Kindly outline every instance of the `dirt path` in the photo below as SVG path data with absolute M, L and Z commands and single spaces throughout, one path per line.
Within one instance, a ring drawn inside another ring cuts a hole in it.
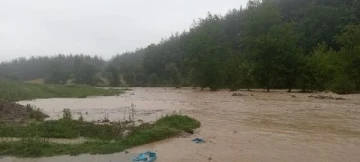
M 159 158 L 156 162 L 196 162 L 259 161 L 276 162 L 283 161 L 302 162 L 306 161 L 347 162 L 355 162 L 360 160 L 360 95 L 352 95 L 342 96 L 345 100 L 324 100 L 309 98 L 310 94 L 288 93 L 278 91 L 269 93 L 259 92 L 241 92 L 247 96 L 233 97 L 230 92 L 226 91 L 213 92 L 185 89 L 180 90 L 159 88 L 140 88 L 135 90 L 135 95 L 127 95 L 122 98 L 118 98 L 118 102 L 121 108 L 121 103 L 127 104 L 131 102 L 136 104 L 138 109 L 146 109 L 146 105 L 151 109 L 157 109 L 169 112 L 181 109 L 184 113 L 194 117 L 202 122 L 202 126 L 193 136 L 185 138 L 175 138 L 130 149 L 131 154 L 149 150 L 157 151 Z M 59 161 L 84 161 L 88 162 L 97 161 L 118 161 L 126 155 L 120 153 L 109 155 L 98 155 L 94 156 L 84 155 L 75 157 L 67 156 L 33 159 L 4 158 L 0 160 L 6 162 Z M 203 137 L 208 143 L 200 144 L 195 144 L 190 141 L 195 137 Z M 38 107 L 42 108 L 40 103 Z

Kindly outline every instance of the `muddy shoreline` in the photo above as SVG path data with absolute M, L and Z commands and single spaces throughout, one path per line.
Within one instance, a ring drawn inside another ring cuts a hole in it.
M 138 118 L 147 121 L 155 120 L 158 116 L 175 111 L 180 111 L 201 121 L 202 127 L 191 136 L 175 138 L 138 147 L 129 150 L 130 153 L 137 153 L 149 150 L 156 151 L 159 155 L 157 162 L 208 162 L 210 157 L 213 161 L 266 161 L 270 162 L 287 161 L 301 162 L 306 161 L 321 161 L 336 162 L 341 161 L 354 162 L 360 159 L 358 152 L 360 148 L 360 95 L 344 95 L 345 100 L 333 100 L 309 98 L 313 94 L 299 93 L 287 93 L 283 91 L 276 91 L 269 93 L 258 91 L 240 91 L 246 96 L 232 96 L 232 92 L 224 91 L 212 92 L 188 89 L 156 88 L 134 88 L 133 95 L 129 92 L 118 97 L 109 97 L 78 99 L 45 99 L 30 101 L 20 101 L 21 104 L 31 104 L 42 109 L 53 118 L 57 118 L 63 107 L 70 108 L 75 112 L 80 111 L 88 111 L 88 116 L 83 116 L 88 120 L 97 120 L 102 118 L 104 113 L 109 113 L 109 118 L 115 120 L 123 118 L 126 107 L 134 103 L 139 111 Z M 84 161 L 90 162 L 101 161 L 127 161 L 124 153 L 117 153 L 108 155 L 93 155 L 46 157 L 37 159 L 4 157 L 0 158 L 0 161 L 9 162 Z M 195 144 L 190 141 L 195 137 L 201 137 L 208 141 L 206 144 Z

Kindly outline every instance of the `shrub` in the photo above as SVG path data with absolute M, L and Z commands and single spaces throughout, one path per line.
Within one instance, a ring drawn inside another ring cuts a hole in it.
M 63 118 L 61 119 L 70 120 L 72 119 L 72 115 L 70 109 L 66 108 L 64 108 L 63 111 Z

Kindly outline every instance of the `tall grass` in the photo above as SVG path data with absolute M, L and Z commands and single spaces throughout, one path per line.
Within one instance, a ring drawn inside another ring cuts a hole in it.
M 25 100 L 29 100 L 39 98 L 81 98 L 89 96 L 107 96 L 118 95 L 124 91 L 121 89 L 105 89 L 82 85 L 47 85 L 23 83 L 4 80 L 0 80 L 0 100 L 13 101 Z
M 145 124 L 132 128 L 133 132 L 129 136 L 122 138 L 121 135 L 124 129 L 130 129 L 118 124 L 104 125 L 99 125 L 88 122 L 84 122 L 71 120 L 62 120 L 46 122 L 40 126 L 27 126 L 23 128 L 14 128 L 6 130 L 2 129 L 0 132 L 6 131 L 9 132 L 14 132 L 9 136 L 24 136 L 21 141 L 4 142 L 0 142 L 0 155 L 9 155 L 21 157 L 36 157 L 62 155 L 76 155 L 84 153 L 97 154 L 106 154 L 124 151 L 126 149 L 136 146 L 161 140 L 179 135 L 181 132 L 200 127 L 200 122 L 187 116 L 179 115 L 170 115 L 160 119 L 153 124 Z M 83 136 L 99 140 L 93 140 L 78 144 L 64 144 L 52 143 L 39 137 L 66 138 L 80 137 L 78 136 Z

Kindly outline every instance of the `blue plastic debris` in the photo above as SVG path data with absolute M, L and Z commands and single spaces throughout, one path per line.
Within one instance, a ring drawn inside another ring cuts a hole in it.
M 147 151 L 149 152 L 141 153 L 131 161 L 135 162 L 155 162 L 155 161 L 157 158 L 157 154 L 153 152 Z
M 200 138 L 196 138 L 191 141 L 198 144 L 202 143 L 205 143 L 206 141 Z

